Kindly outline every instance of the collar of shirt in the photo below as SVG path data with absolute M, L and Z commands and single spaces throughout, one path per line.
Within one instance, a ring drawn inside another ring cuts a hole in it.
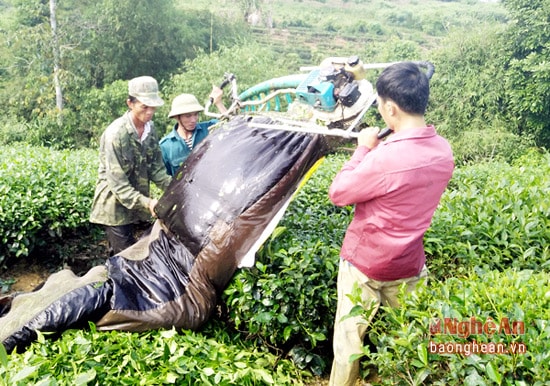
M 141 138 L 140 139 L 138 135 L 138 139 L 140 140 L 140 143 L 143 143 L 150 133 L 151 131 L 152 126 L 151 121 L 145 123 L 144 128 Z M 132 127 L 136 135 L 137 135 L 137 130 L 131 118 L 130 113 L 128 110 L 125 114 L 131 127 Z
M 151 128 L 152 126 L 150 121 L 146 123 L 144 127 L 144 131 L 141 137 L 140 141 L 143 143 L 150 133 L 151 132 Z
M 195 130 L 193 132 L 193 140 L 195 141 L 198 136 L 200 141 L 207 135 L 209 127 L 215 123 L 215 120 L 200 122 L 196 124 Z M 185 141 L 177 132 L 178 127 L 176 123 L 172 130 L 164 137 L 162 141 L 169 139 L 173 141 Z
M 413 128 L 404 130 L 393 134 L 381 143 L 386 143 L 393 142 L 406 139 L 421 138 L 433 136 L 437 134 L 434 125 L 427 125 L 429 126 L 418 128 Z

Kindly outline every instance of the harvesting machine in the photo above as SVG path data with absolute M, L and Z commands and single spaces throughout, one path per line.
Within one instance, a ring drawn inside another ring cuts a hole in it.
M 231 105 L 224 114 L 209 112 L 212 100 L 205 105 L 205 114 L 210 117 L 225 118 L 239 114 L 256 115 L 269 115 L 276 118 L 277 123 L 267 124 L 253 124 L 259 128 L 276 129 L 347 138 L 356 138 L 364 116 L 371 107 L 376 105 L 377 95 L 372 83 L 366 79 L 366 72 L 370 70 L 383 69 L 395 63 L 383 63 L 365 64 L 356 56 L 348 57 L 329 57 L 322 61 L 319 66 L 302 67 L 299 73 L 272 79 L 260 83 L 238 94 L 237 78 L 231 73 L 226 73 L 220 87 L 231 85 Z M 434 64 L 424 61 L 418 61 L 413 63 L 426 70 L 426 74 L 430 79 L 434 72 Z M 383 138 L 392 132 L 388 129 L 382 129 L 378 138 Z

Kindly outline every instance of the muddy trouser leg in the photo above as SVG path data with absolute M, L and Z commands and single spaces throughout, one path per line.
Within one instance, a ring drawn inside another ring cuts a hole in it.
M 127 225 L 113 226 L 105 226 L 105 229 L 109 246 L 109 252 L 110 256 L 116 255 L 123 250 L 133 245 L 136 241 L 133 232 L 134 228 L 133 224 L 125 224 Z

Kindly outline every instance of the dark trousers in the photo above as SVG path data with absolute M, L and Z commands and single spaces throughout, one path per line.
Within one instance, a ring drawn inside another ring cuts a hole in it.
M 105 226 L 105 229 L 109 247 L 109 255 L 112 256 L 116 255 L 120 252 L 136 243 L 137 239 L 135 234 L 145 235 L 150 232 L 151 224 L 149 223 L 140 223 L 138 224 L 129 224 L 117 226 Z

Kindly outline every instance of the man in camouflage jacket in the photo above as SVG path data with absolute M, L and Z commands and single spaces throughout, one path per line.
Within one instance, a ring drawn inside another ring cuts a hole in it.
M 110 254 L 114 255 L 135 243 L 134 224 L 150 221 L 155 215 L 154 210 L 157 200 L 150 197 L 150 182 L 154 183 L 163 191 L 171 181 L 171 177 L 167 175 L 164 165 L 157 135 L 151 120 L 156 108 L 164 103 L 158 94 L 158 84 L 154 78 L 147 76 L 131 79 L 129 83 L 128 111 L 110 124 L 101 136 L 98 177 L 91 211 L 90 222 L 105 225 Z

